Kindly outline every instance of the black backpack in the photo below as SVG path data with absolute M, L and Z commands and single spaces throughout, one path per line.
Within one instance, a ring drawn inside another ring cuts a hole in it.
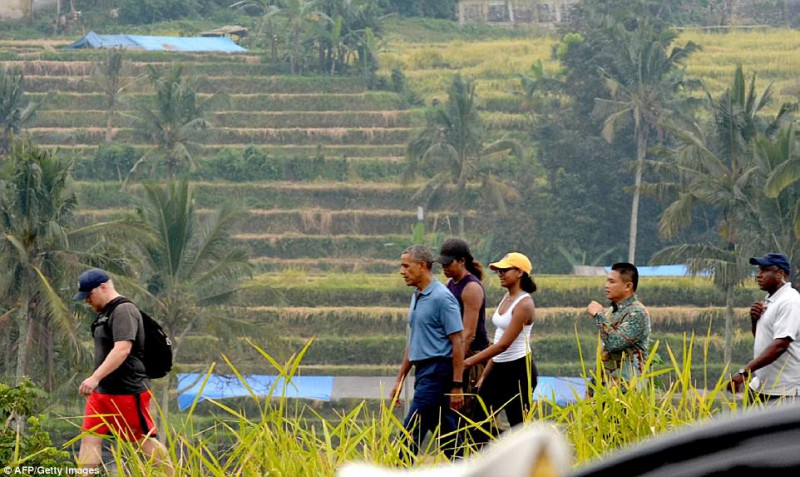
M 173 362 L 173 354 L 172 343 L 163 328 L 158 322 L 143 311 L 139 310 L 142 317 L 145 336 L 145 347 L 142 351 L 141 358 L 145 368 L 147 376 L 152 379 L 157 379 L 166 376 L 172 368 Z M 108 304 L 103 311 L 106 316 L 110 318 L 115 308 L 121 304 L 126 303 L 133 303 L 125 297 L 119 297 Z M 109 326 L 109 319 L 104 323 Z M 109 336 L 111 332 L 109 327 Z

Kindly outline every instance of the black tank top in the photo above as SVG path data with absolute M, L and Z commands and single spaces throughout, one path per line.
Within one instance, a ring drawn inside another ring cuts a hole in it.
M 485 320 L 486 298 L 484 289 L 484 299 L 479 311 L 478 321 L 474 338 L 468 349 L 468 354 L 473 354 L 487 348 L 489 344 Z M 481 281 L 472 274 L 468 274 L 460 281 L 456 283 L 451 279 L 446 286 L 458 301 L 462 316 L 463 322 L 464 305 L 461 296 L 465 287 L 468 283 L 475 282 L 483 288 Z

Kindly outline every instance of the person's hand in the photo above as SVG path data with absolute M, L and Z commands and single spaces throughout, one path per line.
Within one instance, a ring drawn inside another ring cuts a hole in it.
M 728 387 L 732 393 L 737 393 L 742 390 L 744 383 L 745 377 L 741 374 L 737 373 L 732 375 Z
M 471 367 L 475 365 L 474 364 L 471 360 L 471 358 L 468 358 L 463 361 L 464 371 L 465 369 L 465 371 Z
M 750 310 L 750 317 L 753 322 L 757 322 L 761 317 L 765 309 L 765 305 L 763 301 L 757 301 L 752 304 Z
M 475 385 L 475 388 L 476 392 L 480 389 L 483 383 L 483 377 L 481 376 L 477 381 Z
M 600 303 L 596 301 L 592 301 L 587 307 L 587 312 L 590 316 L 594 317 L 597 313 L 603 312 L 604 308 Z
M 455 411 L 459 410 L 463 407 L 464 403 L 464 398 L 462 389 L 458 387 L 454 387 L 451 391 L 450 398 L 450 408 Z
M 86 379 L 80 384 L 79 391 L 81 395 L 88 396 L 96 389 L 99 384 L 99 380 L 92 375 Z
M 397 381 L 391 390 L 389 395 L 391 402 L 394 402 L 395 407 L 398 408 L 402 405 L 402 401 L 400 397 L 400 394 L 402 390 L 403 382 L 401 381 Z

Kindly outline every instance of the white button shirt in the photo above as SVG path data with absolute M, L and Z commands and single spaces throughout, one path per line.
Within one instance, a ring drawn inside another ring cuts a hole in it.
M 749 385 L 752 389 L 763 394 L 775 396 L 800 396 L 800 335 L 800 293 L 792 287 L 790 283 L 786 283 L 772 295 L 767 297 L 765 301 L 765 309 L 757 324 L 754 345 L 754 357 L 761 355 L 775 339 L 788 338 L 792 340 L 788 349 L 774 362 L 754 372 L 755 376 Z

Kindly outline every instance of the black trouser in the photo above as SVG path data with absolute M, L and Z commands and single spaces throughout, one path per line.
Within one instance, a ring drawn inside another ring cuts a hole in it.
M 509 362 L 494 362 L 490 370 L 479 389 L 478 394 L 486 409 L 491 414 L 503 409 L 509 422 L 512 427 L 523 422 L 524 414 L 532 406 L 532 394 L 537 384 L 538 373 L 531 355 Z M 488 438 L 487 432 L 492 434 L 490 422 L 483 425 L 484 433 L 477 429 L 472 433 L 474 442 L 479 443 L 486 442 Z M 475 408 L 476 421 L 485 420 L 489 416 L 477 402 Z
M 746 391 L 748 395 L 748 399 L 750 403 L 755 403 L 758 398 L 759 403 L 760 402 L 764 404 L 772 403 L 776 403 L 780 401 L 793 402 L 797 398 L 794 396 L 771 395 L 767 394 L 759 393 L 755 391 L 751 388 L 747 387 Z

